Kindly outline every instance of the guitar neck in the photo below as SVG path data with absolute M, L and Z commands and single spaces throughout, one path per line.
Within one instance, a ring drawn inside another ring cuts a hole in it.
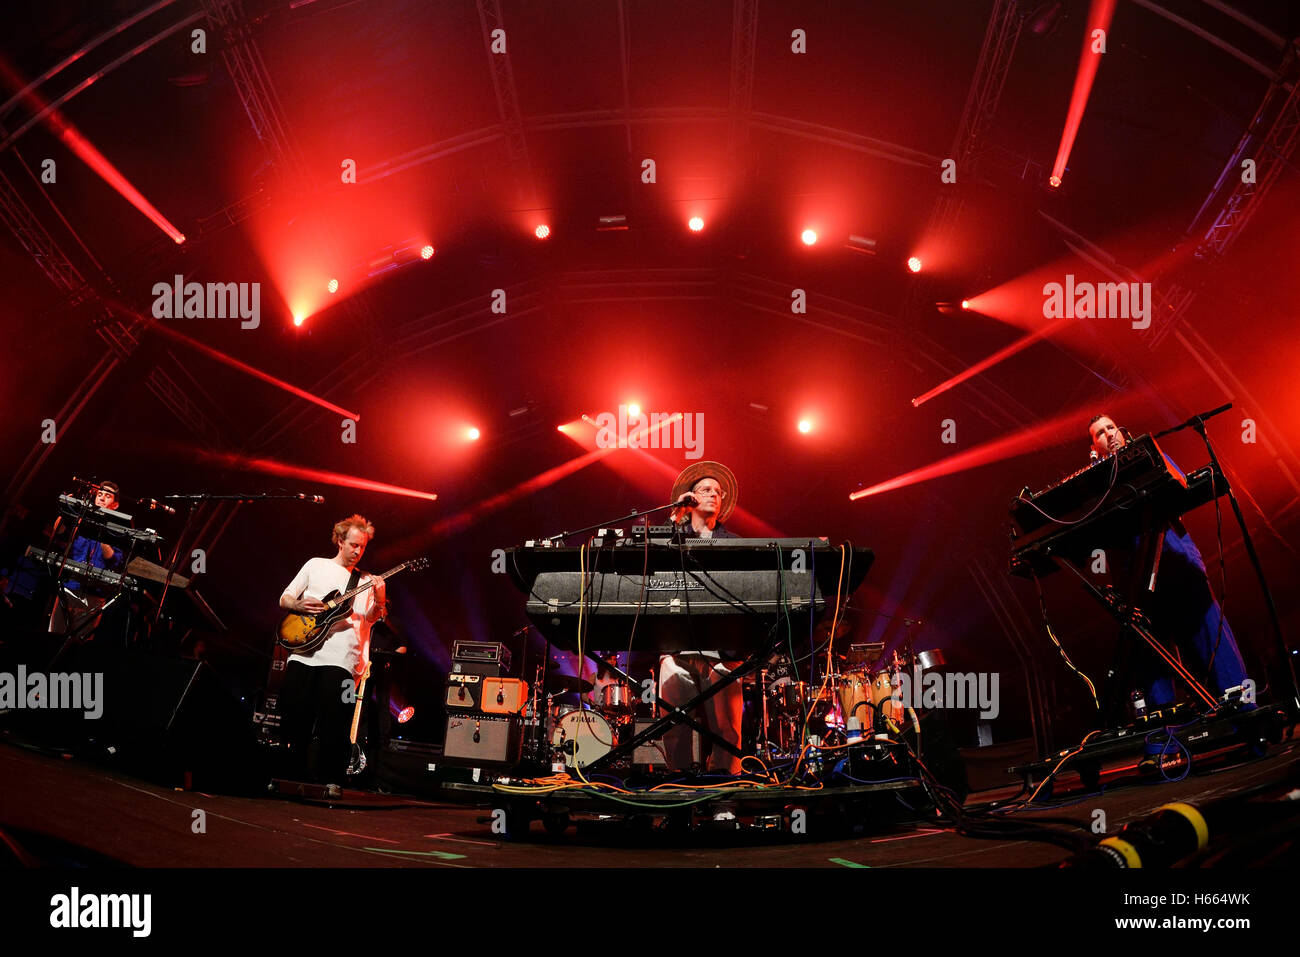
M 335 601 L 340 604 L 349 601 L 359 594 L 371 588 L 376 584 L 397 573 L 404 569 L 407 565 L 403 564 L 396 567 L 380 575 L 370 577 L 366 583 L 355 588 L 339 596 Z

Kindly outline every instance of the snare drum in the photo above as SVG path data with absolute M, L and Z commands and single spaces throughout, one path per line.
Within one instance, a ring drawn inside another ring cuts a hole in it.
M 551 743 L 557 754 L 567 767 L 584 767 L 609 753 L 613 749 L 615 742 L 614 732 L 609 722 L 597 711 L 586 709 L 572 709 L 560 714 L 552 732 Z

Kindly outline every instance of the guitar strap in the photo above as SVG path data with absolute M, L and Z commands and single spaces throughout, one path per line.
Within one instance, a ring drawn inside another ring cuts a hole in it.
M 354 567 L 343 593 L 349 592 L 357 587 L 361 574 L 359 567 Z M 351 609 L 349 609 L 349 616 L 351 613 Z

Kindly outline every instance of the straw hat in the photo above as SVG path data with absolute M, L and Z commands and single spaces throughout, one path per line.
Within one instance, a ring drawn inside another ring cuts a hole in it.
M 734 511 L 738 500 L 738 486 L 734 475 L 731 470 L 721 463 L 710 461 L 698 461 L 684 468 L 674 482 L 670 498 L 675 501 L 685 492 L 691 491 L 697 483 L 706 478 L 712 478 L 718 482 L 722 492 L 722 501 L 717 516 L 717 521 L 724 524 Z

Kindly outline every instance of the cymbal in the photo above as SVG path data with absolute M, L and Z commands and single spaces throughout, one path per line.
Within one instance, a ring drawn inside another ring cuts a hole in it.
M 584 694 L 592 690 L 593 686 L 591 682 L 576 676 L 561 674 L 554 674 L 547 677 L 544 683 L 544 691 L 552 693 L 566 693 L 573 692 Z

